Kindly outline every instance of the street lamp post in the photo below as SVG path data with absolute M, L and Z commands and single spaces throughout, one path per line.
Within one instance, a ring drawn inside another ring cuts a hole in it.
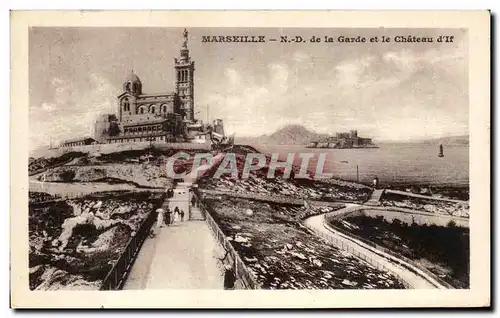
M 356 164 L 356 178 L 358 184 L 359 182 L 359 166 L 360 165 Z M 348 164 L 348 161 L 341 161 L 341 163 Z

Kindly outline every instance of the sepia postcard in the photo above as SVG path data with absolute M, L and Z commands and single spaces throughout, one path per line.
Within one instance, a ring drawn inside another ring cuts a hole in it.
M 486 11 L 116 11 L 12 11 L 11 16 L 11 307 L 18 308 L 305 308 L 490 307 L 490 13 Z

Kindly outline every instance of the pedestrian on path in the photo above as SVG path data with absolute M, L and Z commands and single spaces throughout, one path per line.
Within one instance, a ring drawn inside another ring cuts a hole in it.
M 167 208 L 167 210 L 165 212 L 165 224 L 169 226 L 170 226 L 171 220 L 171 212 L 169 208 Z
M 164 210 L 160 208 L 156 210 L 157 217 L 156 218 L 156 224 L 155 229 L 153 235 L 157 235 L 160 231 L 160 228 L 162 228 L 164 223 L 163 217 L 164 211 Z
M 233 266 L 226 264 L 224 267 L 224 289 L 227 290 L 233 290 L 235 289 L 235 285 L 236 277 L 234 271 Z
M 180 210 L 181 221 L 184 221 L 184 216 L 185 214 L 183 210 Z
M 176 206 L 174 210 L 173 218 L 172 220 L 172 224 L 173 224 L 176 218 L 179 213 L 180 212 L 178 207 Z

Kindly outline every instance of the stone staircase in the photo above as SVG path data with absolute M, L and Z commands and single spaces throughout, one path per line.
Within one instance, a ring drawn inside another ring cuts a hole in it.
M 190 216 L 190 220 L 205 220 L 205 217 L 203 211 L 198 207 L 191 207 Z
M 385 190 L 386 189 L 375 189 L 372 194 L 370 198 L 365 204 L 366 205 L 377 206 L 381 205 L 381 198 Z

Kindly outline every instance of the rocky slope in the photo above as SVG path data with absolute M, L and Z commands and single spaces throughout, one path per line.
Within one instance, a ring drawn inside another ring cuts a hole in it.
M 163 188 L 171 184 L 171 179 L 167 178 L 166 169 L 162 166 L 143 164 L 107 164 L 109 165 L 74 166 L 63 166 L 50 169 L 38 177 L 38 181 L 53 182 L 85 182 L 108 181 L 119 181 L 132 183 L 138 186 L 147 187 Z
M 95 197 L 88 197 L 75 200 L 62 201 L 45 204 L 31 204 L 29 208 L 29 237 L 30 249 L 29 256 L 30 278 L 30 288 L 38 290 L 98 288 L 100 284 L 120 255 L 147 215 L 154 210 L 158 197 L 149 193 L 133 194 L 129 193 L 121 196 Z
M 209 197 L 207 201 L 211 214 L 247 266 L 253 273 L 264 289 L 400 289 L 405 287 L 395 277 L 388 273 L 377 269 L 372 265 L 358 259 L 351 254 L 341 251 L 324 240 L 311 233 L 295 221 L 300 208 L 283 205 L 271 204 L 228 197 Z

